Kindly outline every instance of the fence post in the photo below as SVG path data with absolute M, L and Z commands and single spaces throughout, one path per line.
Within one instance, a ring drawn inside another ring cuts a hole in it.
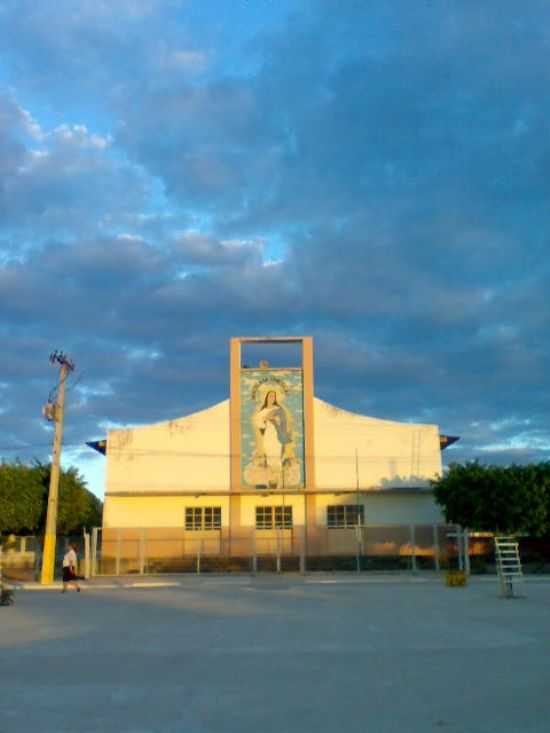
M 410 541 L 412 549 L 411 560 L 411 568 L 413 573 L 417 572 L 416 546 L 415 529 L 415 525 L 412 524 L 409 526 L 410 530 Z
M 91 577 L 95 576 L 97 572 L 97 556 L 98 534 L 98 530 L 97 526 L 92 528 L 91 543 Z
M 459 570 L 462 571 L 464 570 L 464 557 L 463 542 L 463 538 L 462 529 L 458 526 L 456 526 L 456 535 L 458 558 L 458 562 Z
M 470 576 L 471 572 L 470 558 L 469 547 L 469 537 L 468 530 L 466 527 L 463 531 L 463 537 L 464 559 L 464 568 L 466 575 Z
M 90 577 L 90 535 L 84 528 L 83 532 L 84 552 L 84 577 L 89 580 Z
M 276 572 L 279 573 L 281 572 L 281 541 L 280 532 L 278 532 L 277 535 L 277 547 L 276 568 Z
M 121 531 L 120 527 L 117 531 L 116 559 L 115 564 L 115 575 L 118 576 L 120 575 L 120 565 L 121 543 Z
M 306 536 L 305 538 L 306 532 L 306 528 L 304 523 L 302 530 L 300 545 L 300 559 L 299 557 L 300 568 L 299 569 L 301 574 L 306 574 L 306 561 L 305 554 Z
M 33 567 L 34 575 L 34 579 L 39 581 L 41 572 L 42 562 L 42 543 L 39 542 L 38 536 L 36 539 L 35 550 L 34 569 Z
M 434 556 L 435 571 L 440 571 L 440 552 L 439 537 L 438 526 L 434 524 L 433 527 Z
M 199 574 L 201 573 L 201 559 L 202 545 L 203 541 L 202 538 L 199 542 L 199 545 L 197 553 L 196 564 L 196 573 Z
M 361 573 L 361 557 L 363 553 L 362 532 L 362 526 L 358 522 L 355 527 L 356 545 L 356 572 Z
M 258 565 L 257 560 L 257 552 L 256 535 L 256 531 L 254 528 L 253 535 L 253 546 L 252 551 L 253 549 L 252 562 L 252 574 L 255 575 L 257 574 Z
M 143 575 L 145 571 L 145 530 L 141 529 L 140 533 L 139 542 L 139 574 Z

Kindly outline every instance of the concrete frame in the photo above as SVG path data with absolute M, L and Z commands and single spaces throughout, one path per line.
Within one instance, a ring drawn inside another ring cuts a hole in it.
M 314 378 L 313 339 L 309 336 L 291 337 L 234 337 L 230 339 L 230 483 L 231 491 L 230 502 L 230 546 L 235 545 L 231 541 L 231 537 L 240 529 L 241 495 L 251 493 L 249 487 L 243 487 L 241 480 L 241 400 L 240 389 L 242 366 L 242 344 L 251 343 L 259 344 L 264 343 L 301 343 L 301 365 L 303 389 L 304 439 L 304 490 L 306 525 L 306 544 L 307 542 L 307 517 L 315 514 L 315 496 L 310 493 L 315 491 L 313 403 L 314 395 Z

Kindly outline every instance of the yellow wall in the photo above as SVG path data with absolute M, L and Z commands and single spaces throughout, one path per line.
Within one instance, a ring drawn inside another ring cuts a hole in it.
M 134 527 L 138 528 L 157 527 L 184 527 L 185 507 L 196 506 L 214 506 L 222 508 L 222 526 L 227 527 L 229 523 L 229 496 L 216 496 L 212 495 L 198 497 L 188 496 L 155 496 L 133 497 L 106 496 L 104 505 L 103 526 L 115 528 Z M 258 496 L 241 496 L 240 523 L 243 527 L 255 527 L 257 506 L 293 506 L 293 522 L 295 526 L 304 524 L 304 496 L 285 496 L 284 501 L 281 495 L 263 495 L 258 492 Z
M 222 526 L 227 527 L 229 523 L 229 496 L 205 496 L 196 498 L 192 496 L 127 497 L 105 496 L 103 523 L 104 528 L 124 528 L 129 527 L 142 528 L 165 527 L 185 527 L 185 508 L 191 506 L 209 506 L 222 508 Z
M 185 508 L 191 506 L 219 506 L 222 510 L 222 526 L 226 528 L 229 524 L 229 496 L 208 496 L 196 497 L 191 496 L 127 497 L 107 496 L 104 507 L 103 527 L 112 528 L 184 527 Z M 443 522 L 441 511 L 430 494 L 407 495 L 401 494 L 385 495 L 373 493 L 360 496 L 360 502 L 364 507 L 366 525 L 387 524 L 430 524 Z M 240 523 L 243 528 L 254 528 L 256 506 L 283 506 L 283 498 L 279 495 L 259 495 L 241 496 Z M 352 492 L 348 494 L 318 494 L 315 498 L 315 513 L 314 520 L 317 527 L 326 527 L 326 506 L 340 504 L 356 504 L 357 496 Z M 295 495 L 285 495 L 284 506 L 293 506 L 293 523 L 295 527 L 304 525 L 304 497 Z

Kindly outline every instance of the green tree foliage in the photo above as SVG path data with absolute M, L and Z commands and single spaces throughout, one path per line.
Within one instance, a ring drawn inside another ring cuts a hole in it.
M 38 534 L 44 531 L 51 466 L 38 463 L 32 466 L 26 466 L 17 462 L 0 464 L 0 533 L 29 534 Z M 83 528 L 101 525 L 102 502 L 88 490 L 84 479 L 74 467 L 61 472 L 59 488 L 58 518 L 57 527 L 60 534 L 78 533 Z
M 443 508 L 446 521 L 457 524 L 475 531 L 488 531 L 500 534 L 529 534 L 533 536 L 542 536 L 550 533 L 550 463 L 533 464 L 524 466 L 514 465 L 506 467 L 480 464 L 476 461 L 463 464 L 452 464 L 445 475 L 433 483 L 435 499 Z
M 5 533 L 26 534 L 35 532 L 45 522 L 46 493 L 40 472 L 34 467 L 25 466 L 17 462 L 12 464 L 6 463 L 0 464 L 0 534 Z

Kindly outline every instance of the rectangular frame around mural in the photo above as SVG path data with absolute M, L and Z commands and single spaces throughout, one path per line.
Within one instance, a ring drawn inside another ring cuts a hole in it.
M 315 487 L 313 467 L 313 349 L 311 337 L 282 337 L 278 338 L 231 338 L 231 390 L 230 413 L 231 477 L 231 491 L 251 491 L 264 489 L 279 491 L 296 491 L 311 490 Z M 243 368 L 241 362 L 241 343 L 286 343 L 300 342 L 302 349 L 302 368 L 286 368 L 276 369 L 268 367 Z M 280 450 L 280 465 L 265 456 L 266 452 L 272 456 Z M 260 453 L 264 455 L 264 470 L 260 471 Z

